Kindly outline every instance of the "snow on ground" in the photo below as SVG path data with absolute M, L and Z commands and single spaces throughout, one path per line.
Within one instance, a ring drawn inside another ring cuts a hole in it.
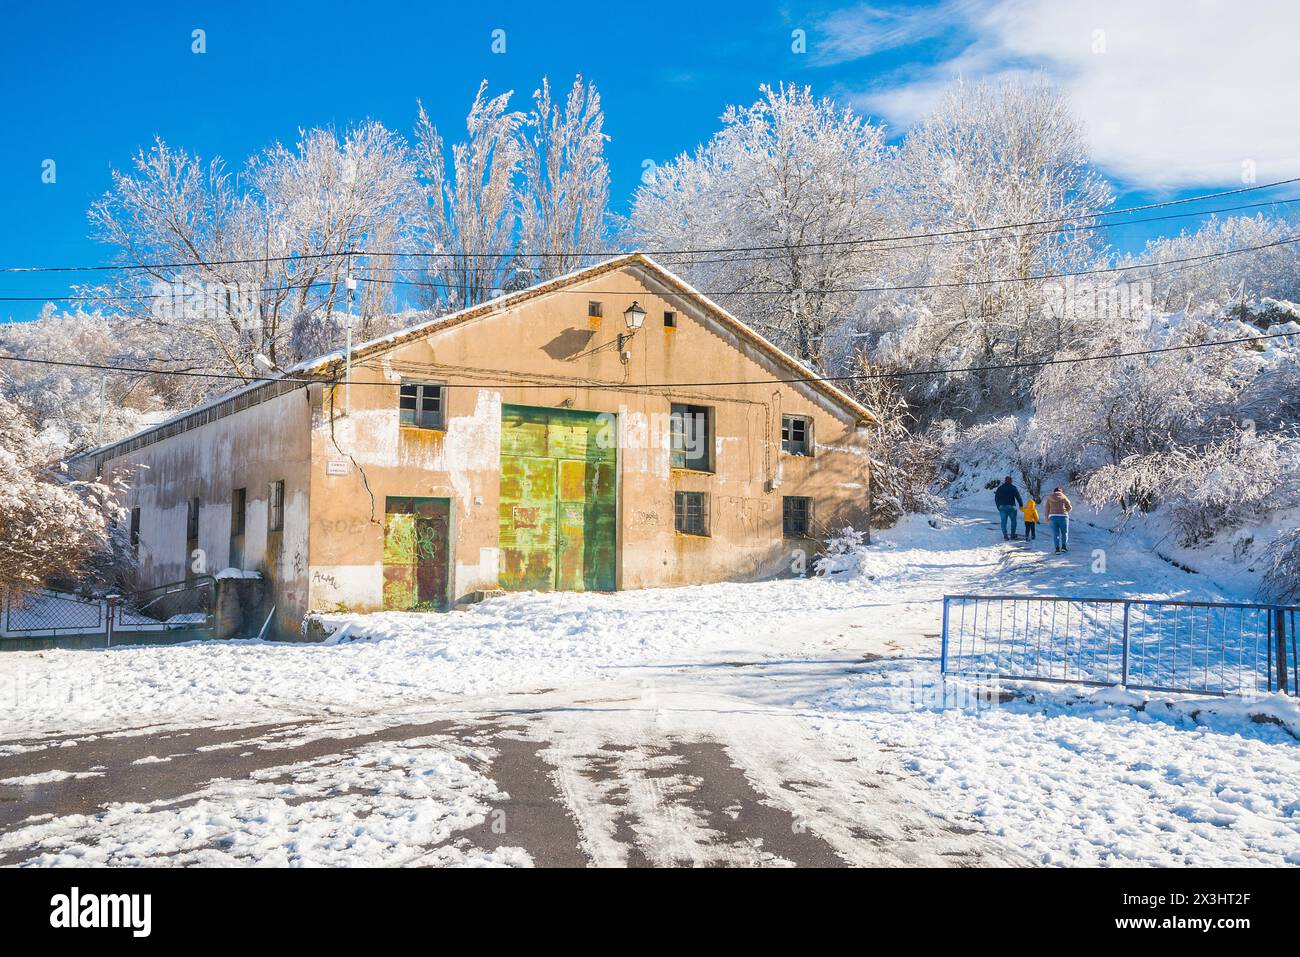
M 1002 688 L 1015 697 L 1000 703 L 951 697 L 937 681 L 941 595 L 960 592 L 1085 596 L 1248 598 L 1159 558 L 1141 534 L 1112 537 L 1098 516 L 1074 521 L 1069 555 L 1051 555 L 1049 542 L 1003 544 L 990 506 L 977 499 L 946 520 L 909 519 L 864 551 L 860 574 L 824 579 L 710 585 L 611 594 L 516 595 L 490 600 L 462 614 L 330 616 L 336 638 L 324 646 L 241 642 L 0 655 L 1 739 L 67 730 L 108 735 L 151 725 L 330 715 L 333 722 L 391 721 L 419 707 L 454 710 L 495 692 L 548 689 L 552 703 L 596 701 L 603 686 L 638 706 L 561 707 L 529 732 L 548 745 L 569 799 L 592 815 L 588 853 L 613 864 L 621 859 L 596 781 L 568 764 L 597 746 L 601 725 L 656 715 L 645 740 L 675 725 L 701 732 L 728 727 L 729 752 L 757 790 L 814 828 L 847 860 L 868 859 L 854 852 L 857 830 L 834 816 L 863 793 L 862 767 L 895 768 L 917 786 L 907 799 L 956 824 L 975 820 L 1006 846 L 1044 864 L 1300 864 L 1300 708 L 1279 696 L 1243 702 L 1040 685 Z M 493 786 L 446 749 L 360 751 L 342 765 L 297 768 L 284 780 L 227 783 L 183 810 L 150 812 L 152 839 L 129 810 L 95 827 L 93 850 L 75 850 L 88 823 L 62 818 L 30 824 L 22 840 L 49 848 L 44 863 L 132 861 L 132 842 L 154 841 L 146 858 L 164 853 L 186 861 L 343 862 L 350 852 L 372 862 L 411 862 L 410 841 L 447 821 L 450 833 L 482 811 Z M 207 820 L 224 822 L 234 842 L 216 851 L 184 836 Z M 807 779 L 835 799 L 800 803 L 781 787 L 783 774 Z M 703 847 L 679 816 L 660 819 L 657 840 Z M 455 863 L 526 863 L 523 850 L 500 848 Z M 422 787 L 425 821 L 407 831 L 400 809 Z M 643 799 L 653 805 L 661 785 L 651 773 Z
M 47 849 L 28 862 L 37 866 L 123 866 L 165 863 L 175 866 L 389 866 L 394 865 L 517 866 L 530 864 L 527 853 L 506 846 L 489 852 L 459 848 L 453 843 L 426 852 L 424 845 L 446 842 L 454 833 L 483 822 L 499 792 L 494 784 L 473 767 L 484 755 L 451 751 L 443 741 L 416 739 L 396 745 L 371 745 L 358 749 L 341 760 L 309 761 L 254 774 L 250 781 L 218 780 L 178 807 L 166 802 L 114 804 L 103 815 L 74 815 L 35 819 L 0 836 L 0 852 L 32 846 Z

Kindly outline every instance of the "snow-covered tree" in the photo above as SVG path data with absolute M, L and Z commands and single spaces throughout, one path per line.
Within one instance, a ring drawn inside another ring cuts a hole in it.
M 820 369 L 844 368 L 851 362 L 855 344 L 841 335 L 860 308 L 861 293 L 845 291 L 879 284 L 884 275 L 881 255 L 863 241 L 886 233 L 888 189 L 884 130 L 826 98 L 815 98 L 808 87 L 764 87 L 758 100 L 748 107 L 730 106 L 722 116 L 723 128 L 706 144 L 652 171 L 635 196 L 628 231 L 633 244 L 648 250 L 744 248 L 743 252 L 661 256 L 663 260 L 744 320 L 806 362 Z
M 370 120 L 340 133 L 332 129 L 304 130 L 294 149 L 277 143 L 250 160 L 244 176 L 237 181 L 220 158 L 206 162 L 158 139 L 150 150 L 138 152 L 130 172 L 114 171 L 111 190 L 89 210 L 94 236 L 116 248 L 115 260 L 128 268 L 91 292 L 116 296 L 122 312 L 157 328 L 155 363 L 163 367 L 257 376 L 253 358 L 260 353 L 286 365 L 337 344 L 344 302 L 342 288 L 348 262 L 347 253 L 372 241 L 401 242 L 414 206 L 414 166 L 403 138 Z M 390 290 L 378 286 L 361 298 L 361 335 L 385 330 L 372 328 L 390 300 Z M 194 379 L 194 389 L 209 392 L 212 387 Z
M 541 87 L 534 94 L 534 109 L 528 114 L 523 141 L 522 182 L 519 190 L 521 262 L 516 265 L 533 282 L 565 274 L 590 263 L 604 244 L 610 173 L 604 156 L 603 114 L 597 89 L 577 76 L 563 105 L 552 101 L 548 79 L 543 78 Z
M 370 281 L 391 267 L 382 256 L 377 275 L 348 253 L 366 247 L 387 251 L 404 246 L 416 205 L 415 165 L 405 140 L 375 121 L 366 121 L 339 134 L 331 128 L 300 131 L 300 140 L 293 149 L 277 143 L 249 161 L 248 173 L 261 215 L 265 249 L 273 260 L 262 264 L 263 300 L 261 313 L 278 328 L 286 316 L 290 319 L 288 360 L 298 361 L 339 345 L 348 297 L 345 284 L 349 268 L 365 281 L 358 283 L 356 333 L 364 339 L 388 330 L 379 325 L 392 303 L 392 286 Z
M 1300 222 L 1291 216 L 1269 216 L 1261 213 L 1254 216 L 1210 217 L 1192 232 L 1151 240 L 1140 254 L 1123 258 L 1123 265 L 1152 264 L 1150 269 L 1134 270 L 1134 276 L 1150 275 L 1156 307 L 1167 312 L 1190 311 L 1198 315 L 1222 315 L 1265 297 L 1300 301 L 1300 243 L 1286 242 L 1300 236 Z M 1218 255 L 1231 250 L 1244 250 L 1239 254 L 1224 256 Z
M 1132 456 L 1141 456 L 1172 448 L 1194 446 L 1214 436 L 1217 422 L 1234 420 L 1234 406 L 1243 379 L 1234 365 L 1234 350 L 1210 348 L 1099 360 L 1064 362 L 1044 367 L 1035 379 L 1033 392 L 1037 420 L 1056 459 L 1076 472 L 1086 472 L 1103 465 L 1115 465 Z M 1216 337 L 1217 331 L 1207 324 L 1188 320 L 1168 329 L 1150 329 L 1144 335 L 1097 337 L 1081 352 L 1064 351 L 1053 358 L 1063 360 L 1098 354 L 1204 343 Z
M 938 488 L 946 456 L 943 424 L 937 424 L 926 430 L 917 429 L 914 415 L 899 386 L 899 380 L 883 367 L 873 366 L 863 353 L 858 354 L 855 373 L 863 377 L 852 382 L 854 396 L 875 413 L 876 421 L 872 431 L 871 456 L 871 522 L 875 528 L 891 527 L 906 513 L 941 511 L 945 505 Z
M 895 352 L 910 365 L 950 367 L 996 364 L 1040 357 L 1078 345 L 1082 324 L 1061 325 L 1044 310 L 1052 289 L 1032 277 L 1081 269 L 1097 260 L 1099 242 L 1087 215 L 1107 207 L 1113 198 L 1109 185 L 1090 167 L 1086 136 L 1063 94 L 1040 79 L 999 84 L 957 82 L 924 121 L 908 133 L 898 154 L 897 185 L 911 226 L 917 233 L 961 233 L 923 241 L 924 284 L 943 287 L 924 291 L 925 307 L 901 334 Z M 946 393 L 958 414 L 1009 410 L 1026 396 L 1031 374 L 1014 370 L 959 375 L 940 384 L 917 381 L 913 389 L 930 392 L 929 402 L 939 403 Z M 1083 217 L 1047 226 L 1046 221 Z M 1039 224 L 993 229 L 1008 224 Z
M 0 499 L 0 591 L 17 597 L 52 581 L 75 582 L 92 573 L 102 556 L 113 549 L 113 520 L 122 518 L 111 503 L 111 490 L 101 484 L 72 481 L 58 465 L 47 465 L 48 450 L 39 442 L 23 408 L 0 395 Z
M 962 438 L 962 444 L 977 452 L 992 453 L 1017 473 L 1032 498 L 1041 499 L 1044 482 L 1062 467 L 1056 451 L 1063 443 L 1047 434 L 1039 421 L 1034 417 L 1023 418 L 1015 415 L 1006 415 L 972 427 Z
M 509 109 L 510 92 L 489 98 L 485 79 L 479 88 L 466 121 L 467 140 L 454 145 L 448 158 L 442 138 L 421 104 L 419 110 L 416 133 L 416 155 L 425 200 L 422 227 L 427 276 L 443 308 L 460 308 L 484 301 L 504 286 L 512 265 L 516 220 L 515 178 L 525 155 L 519 134 L 526 117 Z
M 153 346 L 155 329 L 136 320 L 94 312 L 60 313 L 50 307 L 33 321 L 0 324 L 0 346 L 6 353 L 33 361 L 0 363 L 0 394 L 22 405 L 43 442 L 61 455 L 104 441 L 112 441 L 138 429 L 150 416 L 157 416 L 179 399 L 173 391 L 174 380 L 154 375 L 111 372 L 52 364 L 60 362 L 143 367 Z

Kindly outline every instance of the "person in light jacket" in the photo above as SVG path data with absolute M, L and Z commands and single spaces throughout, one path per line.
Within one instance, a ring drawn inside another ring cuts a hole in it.
M 1047 497 L 1044 502 L 1044 508 L 1052 533 L 1055 552 L 1068 552 L 1068 529 L 1069 515 L 1072 509 L 1072 504 L 1062 488 L 1058 485 Z

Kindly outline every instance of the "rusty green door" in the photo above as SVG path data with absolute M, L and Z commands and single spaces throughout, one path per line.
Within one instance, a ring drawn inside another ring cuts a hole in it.
M 500 512 L 500 586 L 512 590 L 614 590 L 615 584 L 616 514 L 616 447 L 613 418 L 582 411 L 507 405 L 503 407 Z
M 386 497 L 383 566 L 383 606 L 385 610 L 445 610 L 449 604 L 450 500 L 446 498 Z

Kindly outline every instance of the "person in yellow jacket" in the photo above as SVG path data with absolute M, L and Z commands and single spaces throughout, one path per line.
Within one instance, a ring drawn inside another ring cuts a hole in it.
M 1021 509 L 1023 516 L 1026 540 L 1036 540 L 1036 524 L 1040 521 L 1036 504 L 1032 496 L 1030 496 Z

